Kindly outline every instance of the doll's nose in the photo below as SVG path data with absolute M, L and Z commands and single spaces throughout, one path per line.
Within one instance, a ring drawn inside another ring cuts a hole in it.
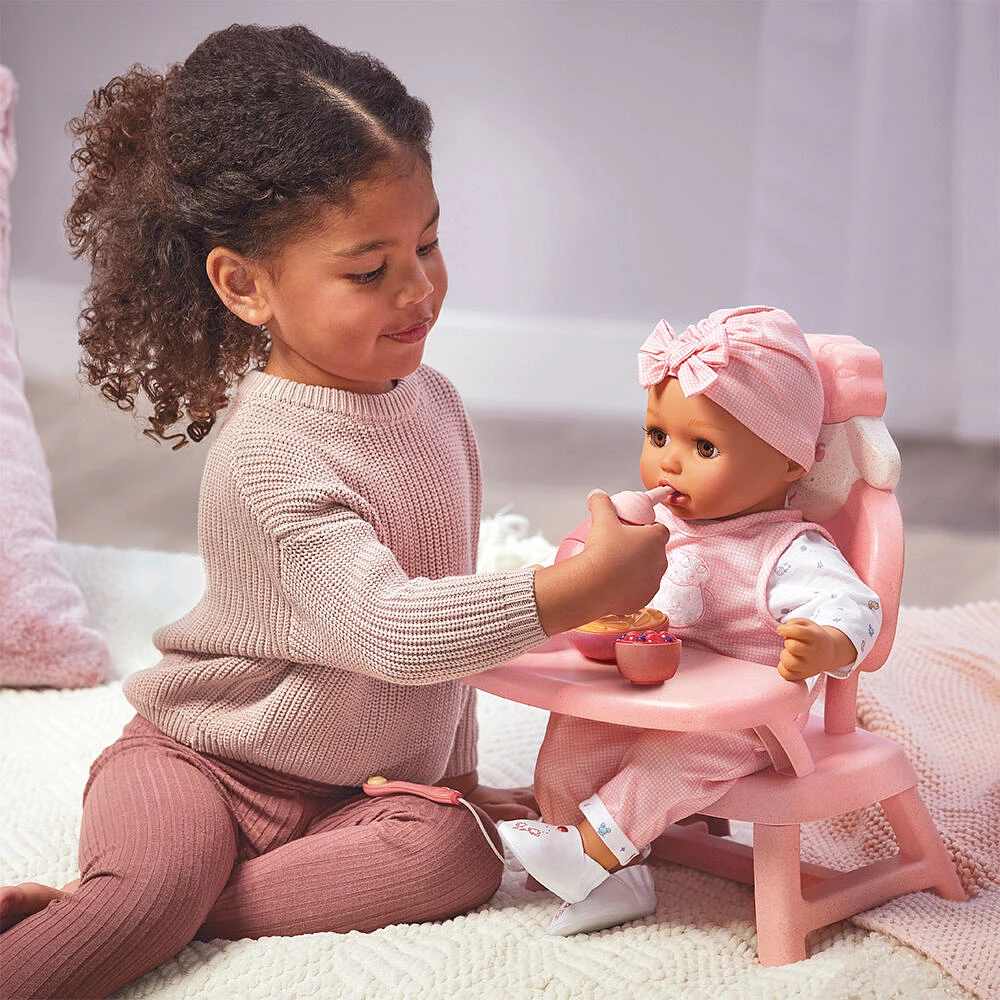
M 677 473 L 681 470 L 681 466 L 679 450 L 672 442 L 668 442 L 660 451 L 660 467 L 663 472 Z

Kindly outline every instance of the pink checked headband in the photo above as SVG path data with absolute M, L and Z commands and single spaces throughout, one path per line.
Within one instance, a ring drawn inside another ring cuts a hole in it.
M 823 413 L 823 391 L 818 369 L 800 328 L 787 312 L 767 306 L 754 306 L 735 309 L 720 309 L 688 328 L 680 336 L 662 319 L 639 352 L 639 383 L 648 390 L 668 377 L 676 377 L 686 397 L 703 393 L 774 448 L 808 470 L 813 461 Z

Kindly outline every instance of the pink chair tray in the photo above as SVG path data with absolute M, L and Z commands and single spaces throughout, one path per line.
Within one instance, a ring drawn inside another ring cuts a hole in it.
M 722 657 L 685 645 L 677 673 L 662 685 L 651 687 L 635 686 L 620 676 L 614 664 L 591 661 L 578 652 L 562 634 L 532 651 L 489 670 L 464 678 L 469 685 L 498 696 L 561 714 L 639 727 L 685 731 L 725 730 L 787 724 L 790 719 L 809 710 L 809 692 L 805 682 L 788 682 L 773 667 Z

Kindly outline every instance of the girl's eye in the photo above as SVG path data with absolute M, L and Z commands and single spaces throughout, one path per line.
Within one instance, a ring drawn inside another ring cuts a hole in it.
M 651 445 L 656 448 L 664 448 L 669 442 L 669 437 L 662 429 L 655 427 L 649 427 L 644 430 Z
M 439 248 L 439 238 L 436 237 L 432 242 L 418 248 L 417 251 L 418 255 L 423 256 L 428 255 Z
M 383 275 L 387 266 L 383 263 L 380 267 L 372 271 L 359 274 L 348 275 L 350 280 L 358 284 L 366 284 L 374 282 Z
M 719 456 L 719 449 L 709 441 L 699 438 L 696 442 L 696 450 L 698 455 L 703 458 L 710 459 Z

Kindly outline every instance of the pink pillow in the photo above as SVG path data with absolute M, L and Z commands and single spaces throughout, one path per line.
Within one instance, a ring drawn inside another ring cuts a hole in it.
M 58 560 L 50 478 L 43 453 L 23 391 L 23 381 L 9 301 L 9 188 L 16 161 L 11 111 L 16 98 L 16 83 L 8 69 L 0 65 L 0 685 L 23 687 L 86 687 L 106 680 L 111 659 L 102 636 L 87 626 L 88 611 L 81 592 Z

